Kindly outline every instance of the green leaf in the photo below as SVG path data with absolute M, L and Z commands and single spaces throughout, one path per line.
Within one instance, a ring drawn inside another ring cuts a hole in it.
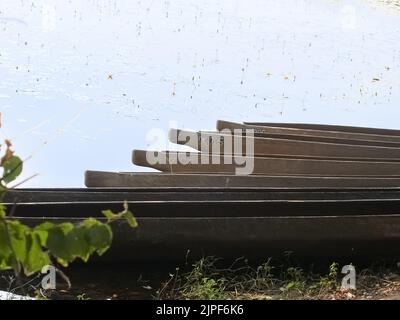
M 48 231 L 47 246 L 51 253 L 53 255 L 57 258 L 66 263 L 73 261 L 73 257 L 69 253 L 66 243 L 66 233 L 72 229 L 73 225 L 71 223 L 71 228 L 68 228 L 65 223 L 60 225 L 56 226 Z
M 19 262 L 23 262 L 25 259 L 27 251 L 27 243 L 26 234 L 31 230 L 27 226 L 22 224 L 18 221 L 8 221 L 8 227 L 10 235 L 12 247 L 16 257 Z
M 45 222 L 37 226 L 33 229 L 33 231 L 39 238 L 41 247 L 42 246 L 46 246 L 48 235 L 49 230 L 50 230 L 55 227 L 55 224 L 50 222 Z
M 6 206 L 4 204 L 0 203 L 0 219 L 5 218 L 6 216 Z
M 109 221 L 114 220 L 120 217 L 119 216 L 119 215 L 114 213 L 110 210 L 109 209 L 107 210 L 103 210 L 102 213 Z
M 10 257 L 12 252 L 7 238 L 7 234 L 5 226 L 5 222 L 0 222 L 0 270 L 4 270 L 9 269 L 11 268 L 10 261 Z
M 66 248 L 70 255 L 74 258 L 78 257 L 87 262 L 92 252 L 89 244 L 86 239 L 87 228 L 83 226 L 79 227 L 76 227 L 68 233 L 65 239 L 66 243 Z
M 26 258 L 23 263 L 24 271 L 25 275 L 29 276 L 35 273 L 40 272 L 45 265 L 51 264 L 50 258 L 47 252 L 43 251 L 41 244 L 40 236 L 36 233 L 31 233 L 28 238 L 28 242 L 27 246 L 28 248 Z
M 131 212 L 130 211 L 126 211 L 123 216 L 127 221 L 129 225 L 133 228 L 135 228 L 139 225 L 138 224 L 135 218 Z
M 85 227 L 88 228 L 89 228 L 96 225 L 101 225 L 102 223 L 100 221 L 93 218 L 86 218 L 88 219 L 83 220 L 80 225 Z
M 21 159 L 17 156 L 13 155 L 3 163 L 4 172 L 3 173 L 3 181 L 5 184 L 9 183 L 13 181 L 21 174 L 23 166 L 23 163 Z
M 132 228 L 134 228 L 138 226 L 138 224 L 134 216 L 131 211 L 128 210 L 128 202 L 124 200 L 123 207 L 123 211 L 119 212 L 120 213 L 115 213 L 110 210 L 103 210 L 102 213 L 107 219 L 109 223 L 110 222 L 120 219 L 125 219 Z
M 113 234 L 110 226 L 106 224 L 101 223 L 97 225 L 93 225 L 88 231 L 87 234 L 87 238 L 89 243 L 92 247 L 96 249 L 96 252 L 100 255 L 107 251 L 111 244 Z
M 66 234 L 71 231 L 74 227 L 75 226 L 71 223 L 69 222 L 66 222 L 56 225 L 55 224 L 53 229 L 55 228 L 59 228 L 64 232 L 62 233 Z

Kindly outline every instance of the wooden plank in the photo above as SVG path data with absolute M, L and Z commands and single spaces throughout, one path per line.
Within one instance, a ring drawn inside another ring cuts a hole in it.
M 179 188 L 194 188 L 209 189 L 226 188 L 230 189 L 243 188 L 258 190 L 261 188 L 300 188 L 304 189 L 311 188 L 365 188 L 400 187 L 400 178 L 387 177 L 383 178 L 369 177 L 354 177 L 350 178 L 342 177 L 289 176 L 267 176 L 259 175 L 245 176 L 214 174 L 181 174 L 122 172 L 123 173 L 112 172 L 86 171 L 85 176 L 85 183 L 86 187 L 126 188 L 165 188 L 168 190 Z
M 165 189 L 167 190 L 151 190 L 147 189 L 133 190 L 125 190 L 99 191 L 90 189 L 65 191 L 56 189 L 50 190 L 29 190 L 21 189 L 8 191 L 2 200 L 6 203 L 39 203 L 57 202 L 61 203 L 80 202 L 106 202 L 141 201 L 220 201 L 243 200 L 316 200 L 362 200 L 367 199 L 371 200 L 396 199 L 400 199 L 400 188 L 386 189 L 313 189 L 306 190 L 302 189 L 292 189 L 250 188 L 230 189 L 224 188 L 202 189 L 182 188 L 178 190 Z
M 288 134 L 300 136 L 322 137 L 333 138 L 347 139 L 369 141 L 387 142 L 391 142 L 400 143 L 400 136 L 383 135 L 360 133 L 345 132 L 335 131 L 317 130 L 309 129 L 304 129 L 285 127 L 272 127 L 264 126 L 248 125 L 219 120 L 217 122 L 217 129 L 221 131 L 222 130 L 227 129 L 232 130 L 236 129 L 243 130 L 254 130 L 258 134 Z
M 159 201 L 155 200 L 143 201 L 128 200 L 127 204 L 136 217 L 228 217 L 255 216 L 323 216 L 338 215 L 343 216 L 356 215 L 374 215 L 397 214 L 400 209 L 400 198 L 395 199 L 331 199 L 327 200 L 301 199 L 288 200 L 284 199 L 254 200 L 171 200 Z M 102 210 L 109 209 L 115 211 L 121 210 L 124 201 L 109 201 L 47 202 L 21 202 L 16 205 L 14 213 L 18 217 L 75 217 L 79 218 L 84 216 L 101 217 Z M 15 203 L 5 203 L 6 209 L 11 209 Z
M 99 259 L 110 262 L 159 261 L 185 261 L 213 255 L 224 258 L 236 258 L 242 256 L 249 258 L 265 259 L 265 257 L 276 256 L 288 251 L 294 252 L 297 257 L 331 258 L 345 257 L 353 260 L 357 257 L 384 257 L 397 258 L 399 254 L 398 247 L 400 240 L 400 215 L 354 215 L 345 217 L 339 216 L 306 216 L 290 217 L 284 216 L 266 217 L 208 218 L 196 218 L 176 217 L 156 218 L 138 217 L 139 228 L 133 229 L 124 223 L 116 221 L 113 225 L 113 243 L 110 250 Z M 55 223 L 66 222 L 79 223 L 84 218 L 30 217 L 23 217 L 21 221 L 32 226 L 49 220 Z
M 396 129 L 377 128 L 365 127 L 354 126 L 334 125 L 320 124 L 298 123 L 285 123 L 279 122 L 281 123 L 269 122 L 244 122 L 244 124 L 254 126 L 259 126 L 282 127 L 304 129 L 320 130 L 333 131 L 345 132 L 358 133 L 372 134 L 383 135 L 387 135 L 400 136 L 400 130 Z
M 375 141 L 373 140 L 352 139 L 348 139 L 333 137 L 326 137 L 307 135 L 296 135 L 292 132 L 286 133 L 276 133 L 255 131 L 254 134 L 255 137 L 267 138 L 280 139 L 297 140 L 304 141 L 318 142 L 351 145 L 359 145 L 374 146 L 389 147 L 400 148 L 400 142 Z
M 217 151 L 220 154 L 227 154 L 237 152 L 244 155 L 250 151 L 255 153 L 251 156 L 263 157 L 261 156 L 288 157 L 299 157 L 319 159 L 344 160 L 387 161 L 400 162 L 400 148 L 393 148 L 377 146 L 367 146 L 326 143 L 294 140 L 256 137 L 254 138 L 247 138 L 243 136 L 227 134 L 203 132 L 197 132 L 175 129 L 171 129 L 169 133 L 169 138 L 171 142 L 188 146 L 204 153 L 209 153 Z M 234 148 L 237 143 L 240 146 L 238 151 Z M 248 140 L 250 144 L 247 146 Z
M 132 160 L 135 165 L 143 166 L 156 169 L 163 172 L 176 173 L 221 173 L 238 174 L 238 168 L 241 170 L 239 174 L 248 174 L 252 166 L 251 174 L 274 175 L 304 175 L 327 176 L 400 176 L 400 163 L 394 162 L 345 161 L 325 160 L 317 160 L 300 158 L 296 159 L 262 157 L 221 156 L 220 157 L 207 154 L 184 152 L 159 152 L 139 150 L 134 150 Z M 157 156 L 161 163 L 154 163 L 149 160 L 153 155 Z M 186 164 L 181 163 L 189 159 L 193 161 Z M 247 170 L 243 169 L 247 164 Z

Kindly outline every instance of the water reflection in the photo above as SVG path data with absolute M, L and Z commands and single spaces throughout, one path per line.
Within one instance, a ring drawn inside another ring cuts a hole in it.
M 303 0 L 201 1 L 130 1 L 20 1 L 4 0 L 0 7 L 0 108 L 4 120 L 3 135 L 14 138 L 15 149 L 26 158 L 32 156 L 26 163 L 25 177 L 35 173 L 41 174 L 25 186 L 82 186 L 84 169 L 135 171 L 130 161 L 132 148 L 147 148 L 146 132 L 153 128 L 167 129 L 169 121 L 176 121 L 181 128 L 214 129 L 217 118 L 239 121 L 302 121 L 399 128 L 400 77 L 399 14 L 369 5 L 372 1 L 319 1 Z

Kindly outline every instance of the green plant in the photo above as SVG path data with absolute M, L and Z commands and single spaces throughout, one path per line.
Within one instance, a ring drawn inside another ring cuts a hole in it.
M 338 289 L 337 288 L 337 284 L 338 270 L 339 266 L 338 263 L 334 262 L 329 266 L 329 271 L 328 275 L 320 277 L 318 282 L 309 288 L 311 292 L 317 292 L 318 294 L 322 294 L 329 291 Z
M 194 263 L 190 271 L 182 274 L 180 274 L 180 269 L 176 268 L 175 273 L 170 275 L 169 279 L 157 293 L 157 299 L 195 299 L 218 300 L 228 299 L 228 295 L 225 293 L 227 283 L 227 279 L 221 277 L 220 271 L 216 268 L 215 264 L 217 260 L 215 257 L 210 256 L 201 259 Z
M 213 300 L 223 300 L 227 298 L 224 292 L 224 279 L 217 279 L 217 280 L 204 277 L 197 280 L 182 290 L 182 297 L 186 299 L 190 299 Z
M 90 300 L 90 298 L 85 295 L 87 294 L 83 293 L 78 295 L 77 296 L 77 300 Z
M 304 292 L 306 285 L 306 280 L 303 274 L 303 270 L 301 268 L 297 267 L 288 267 L 286 271 L 286 278 L 280 290 L 284 293 L 287 294 L 292 294 L 292 293 L 296 294 L 301 294 Z
M 184 278 L 182 287 L 180 288 L 181 294 L 184 299 L 195 299 L 216 300 L 220 300 L 225 299 L 224 288 L 224 284 L 225 282 L 223 278 L 215 279 L 215 270 L 216 272 L 215 264 L 216 260 L 212 257 L 207 257 L 209 258 L 204 258 L 193 264 L 193 268 L 191 272 L 187 273 L 183 278 Z
M 72 223 L 68 222 L 60 223 L 45 222 L 33 227 L 24 224 L 14 217 L 13 209 L 8 215 L 5 205 L 0 203 L 0 270 L 12 269 L 17 277 L 22 273 L 28 276 L 41 271 L 43 267 L 56 261 L 64 267 L 78 259 L 86 261 L 94 254 L 102 255 L 108 250 L 112 242 L 113 233 L 110 225 L 113 221 L 124 218 L 131 227 L 136 227 L 137 223 L 133 215 L 128 209 L 127 203 L 125 201 L 122 212 L 117 213 L 107 210 L 102 212 L 106 219 L 106 223 L 94 218 L 88 218 L 78 223 Z M 0 166 L 3 171 L 0 181 L 0 201 L 7 190 L 7 185 L 18 177 L 22 173 L 23 162 L 12 150 L 12 145 L 9 140 L 5 140 L 6 148 L 0 162 Z
M 255 279 L 256 283 L 256 287 L 263 288 L 267 288 L 271 287 L 274 283 L 274 277 L 273 272 L 274 268 L 271 264 L 269 259 L 268 261 L 264 263 L 257 267 L 255 273 L 253 277 Z
M 324 277 L 322 277 L 320 282 L 322 282 L 325 286 L 326 287 L 330 289 L 335 288 L 336 288 L 338 275 L 339 264 L 335 262 L 333 262 L 330 266 L 328 276 Z

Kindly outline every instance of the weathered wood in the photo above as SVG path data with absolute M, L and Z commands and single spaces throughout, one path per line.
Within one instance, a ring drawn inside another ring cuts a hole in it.
M 132 160 L 135 165 L 143 166 L 156 169 L 164 172 L 177 173 L 221 173 L 240 174 L 237 170 L 244 167 L 245 163 L 250 166 L 253 162 L 254 168 L 250 174 L 275 175 L 305 175 L 330 176 L 400 176 L 400 163 L 392 162 L 347 161 L 323 160 L 313 160 L 301 158 L 295 159 L 260 157 L 222 156 L 220 157 L 207 154 L 184 152 L 159 152 L 139 150 L 134 150 Z M 148 160 L 152 154 L 158 156 L 162 163 L 152 163 Z M 194 162 L 191 163 L 181 164 L 189 158 Z M 245 169 L 242 174 L 248 173 Z M 230 159 L 232 164 L 227 163 Z
M 371 134 L 386 135 L 400 136 L 400 130 L 396 129 L 378 128 L 365 127 L 353 126 L 333 125 L 321 124 L 295 123 L 285 123 L 263 122 L 244 122 L 245 125 L 260 126 L 283 127 L 305 129 L 320 130 L 359 133 Z
M 267 138 L 278 139 L 284 139 L 305 141 L 320 142 L 327 143 L 342 144 L 359 145 L 374 146 L 389 147 L 400 148 L 400 142 L 393 142 L 368 140 L 354 139 L 348 139 L 333 137 L 326 137 L 306 135 L 296 135 L 292 133 L 270 133 L 255 131 L 254 134 L 255 137 Z
M 139 173 L 135 172 L 129 173 L 125 172 L 121 173 L 93 171 L 86 171 L 85 176 L 85 186 L 90 187 L 127 188 L 166 188 L 170 189 L 179 188 L 202 188 L 206 189 L 221 188 L 251 188 L 257 190 L 261 188 L 300 188 L 304 189 L 311 188 L 369 188 L 392 187 L 400 187 L 400 178 L 352 177 L 353 178 L 339 177 L 292 176 L 270 176 L 256 175 L 248 176 L 226 175 L 217 174 L 213 175 L 207 174 L 179 174 L 157 173 Z
M 220 154 L 238 153 L 240 155 L 247 155 L 260 157 L 264 156 L 285 157 L 299 157 L 319 159 L 370 161 L 383 161 L 400 162 L 400 148 L 338 144 L 282 139 L 256 137 L 246 138 L 245 136 L 228 134 L 201 132 L 197 132 L 175 129 L 171 129 L 169 133 L 169 138 L 171 142 L 188 146 L 204 153 L 218 152 Z M 253 152 L 253 154 L 245 154 L 249 152 Z
M 155 190 L 148 189 L 94 190 L 92 188 L 84 189 L 78 189 L 64 190 L 54 189 L 50 190 L 42 189 L 33 190 L 27 189 L 8 190 L 3 199 L 4 203 L 48 203 L 95 202 L 111 202 L 109 203 L 128 201 L 140 202 L 175 201 L 221 201 L 244 200 L 272 200 L 276 201 L 303 200 L 359 200 L 370 199 L 368 200 L 400 199 L 400 188 L 384 189 L 315 189 L 280 189 L 264 188 L 242 188 L 238 189 L 224 188 L 212 188 L 208 189 L 188 188 L 181 188 L 177 190 L 168 188 Z
M 264 126 L 248 125 L 219 120 L 217 122 L 217 129 L 222 130 L 227 129 L 232 130 L 236 129 L 245 131 L 250 129 L 255 131 L 258 134 L 288 134 L 300 136 L 322 137 L 333 138 L 347 139 L 369 141 L 387 142 L 391 142 L 400 143 L 400 136 L 359 133 L 332 131 L 321 130 L 307 129 L 293 128 L 287 127 L 274 127 Z
M 312 216 L 304 216 L 292 217 L 287 216 L 251 217 L 242 217 L 232 218 L 220 217 L 212 218 L 208 217 L 200 218 L 177 217 L 155 218 L 141 217 L 137 218 L 139 227 L 133 230 L 125 223 L 117 221 L 113 225 L 113 243 L 110 250 L 99 259 L 103 261 L 121 262 L 142 261 L 184 261 L 213 255 L 224 258 L 236 258 L 242 256 L 249 258 L 267 259 L 266 257 L 275 256 L 291 251 L 298 257 L 322 258 L 343 257 L 353 260 L 358 257 L 389 257 L 393 260 L 399 256 L 398 244 L 400 243 L 400 215 L 375 215 L 327 216 L 322 217 Z M 21 221 L 30 225 L 36 225 L 44 221 L 61 222 L 79 222 L 83 218 L 47 217 L 23 217 Z
M 128 200 L 127 204 L 136 217 L 225 217 L 258 216 L 321 216 L 338 215 L 342 216 L 355 215 L 374 215 L 397 214 L 400 209 L 400 198 L 395 199 L 336 199 L 320 200 L 308 199 L 275 199 L 265 200 L 261 199 L 243 200 L 154 200 L 142 201 Z M 17 217 L 82 217 L 86 216 L 101 217 L 102 210 L 109 209 L 116 212 L 121 210 L 124 200 L 116 201 L 108 200 L 108 201 L 36 202 L 21 202 L 17 204 L 14 212 Z M 5 203 L 6 208 L 11 209 L 14 203 Z

